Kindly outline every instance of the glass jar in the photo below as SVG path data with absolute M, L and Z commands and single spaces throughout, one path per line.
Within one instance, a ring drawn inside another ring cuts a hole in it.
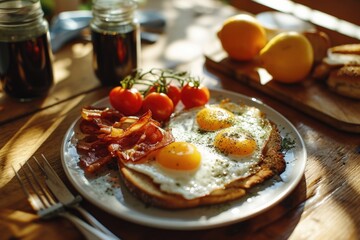
M 22 100 L 26 100 L 46 95 L 51 87 L 53 83 L 52 54 L 50 47 L 48 25 L 47 21 L 43 18 L 44 14 L 39 0 L 14 0 L 10 1 L 0 1 L 0 80 L 4 91 L 11 96 Z
M 134 16 L 137 5 L 134 1 L 126 0 L 94 0 L 92 8 L 93 18 L 90 24 L 93 48 L 93 68 L 97 77 L 103 85 L 110 86 L 118 85 L 123 78 L 131 73 L 139 66 L 140 46 L 140 32 L 139 25 Z

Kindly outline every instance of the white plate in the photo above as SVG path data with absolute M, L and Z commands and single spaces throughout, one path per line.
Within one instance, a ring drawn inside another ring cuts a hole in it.
M 295 141 L 295 147 L 287 152 L 285 156 L 286 164 L 286 168 L 285 172 L 281 174 L 281 180 L 271 180 L 253 189 L 251 194 L 230 203 L 184 210 L 164 210 L 147 206 L 132 196 L 125 188 L 119 179 L 119 173 L 107 170 L 95 177 L 90 178 L 85 176 L 83 171 L 78 165 L 78 156 L 75 145 L 76 141 L 74 137 L 78 132 L 79 119 L 71 125 L 64 138 L 61 151 L 62 164 L 68 177 L 80 194 L 95 205 L 107 212 L 123 219 L 140 224 L 159 228 L 187 230 L 202 229 L 217 227 L 227 225 L 247 219 L 265 211 L 286 197 L 297 185 L 303 176 L 307 155 L 303 140 L 296 129 L 291 123 L 275 110 L 255 99 L 239 94 L 227 91 L 211 90 L 211 102 L 215 102 L 219 99 L 228 98 L 235 102 L 242 102 L 246 104 L 254 106 L 266 113 L 268 118 L 277 124 L 282 136 L 289 138 Z M 104 98 L 93 105 L 97 106 L 109 106 L 108 98 Z

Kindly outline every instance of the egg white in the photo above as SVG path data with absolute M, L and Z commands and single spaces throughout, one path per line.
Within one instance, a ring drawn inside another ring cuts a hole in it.
M 196 121 L 196 114 L 202 108 L 198 108 L 180 112 L 170 120 L 168 126 L 172 131 L 175 141 L 183 141 L 191 143 L 196 146 L 201 155 L 201 163 L 198 169 L 191 171 L 177 171 L 164 168 L 155 161 L 150 161 L 139 164 L 127 163 L 126 166 L 151 177 L 155 183 L 159 184 L 161 190 L 168 193 L 179 194 L 187 199 L 192 199 L 208 195 L 214 190 L 223 188 L 228 184 L 239 179 L 245 178 L 252 174 L 257 165 L 261 161 L 262 151 L 270 135 L 272 127 L 268 120 L 263 117 L 260 111 L 256 108 L 229 103 L 221 106 L 234 113 L 235 117 L 234 125 L 228 129 L 234 132 L 250 134 L 255 140 L 257 144 L 257 148 L 252 155 L 244 157 L 225 155 L 218 151 L 214 146 L 213 142 L 218 131 L 204 131 L 200 129 Z

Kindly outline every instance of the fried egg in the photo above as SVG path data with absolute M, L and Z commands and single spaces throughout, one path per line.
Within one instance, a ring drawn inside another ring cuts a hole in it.
M 126 163 L 126 166 L 151 177 L 161 190 L 168 193 L 181 195 L 186 199 L 192 199 L 205 196 L 218 189 L 222 189 L 231 183 L 249 176 L 253 173 L 262 158 L 262 152 L 270 136 L 272 126 L 259 109 L 245 105 L 236 104 L 231 102 L 223 102 L 219 104 L 215 104 L 183 111 L 176 114 L 169 122 L 166 128 L 170 128 L 176 141 L 148 155 L 145 163 Z

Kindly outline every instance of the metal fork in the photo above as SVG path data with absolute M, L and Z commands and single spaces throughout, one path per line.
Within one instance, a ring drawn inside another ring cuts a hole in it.
M 16 176 L 27 198 L 33 209 L 37 211 L 38 216 L 43 219 L 47 219 L 52 218 L 58 216 L 63 217 L 69 220 L 83 233 L 86 238 L 90 240 L 111 239 L 116 239 L 108 235 L 91 226 L 79 218 L 67 211 L 61 203 L 57 202 L 51 193 L 36 174 L 30 164 L 27 161 L 25 164 L 28 170 L 26 171 L 24 166 L 20 164 L 20 168 L 17 172 L 13 166 L 12 167 Z M 23 173 L 23 177 L 20 176 L 20 171 Z
M 108 235 L 114 237 L 112 238 L 119 239 L 112 232 L 99 222 L 99 221 L 83 208 L 78 204 L 82 201 L 82 197 L 79 195 L 74 196 L 66 186 L 54 170 L 51 165 L 43 154 L 41 154 L 43 161 L 39 162 L 35 156 L 33 158 L 37 164 L 45 178 L 45 182 L 47 186 L 59 201 L 66 207 L 74 209 L 79 212 L 82 216 L 89 224 Z

